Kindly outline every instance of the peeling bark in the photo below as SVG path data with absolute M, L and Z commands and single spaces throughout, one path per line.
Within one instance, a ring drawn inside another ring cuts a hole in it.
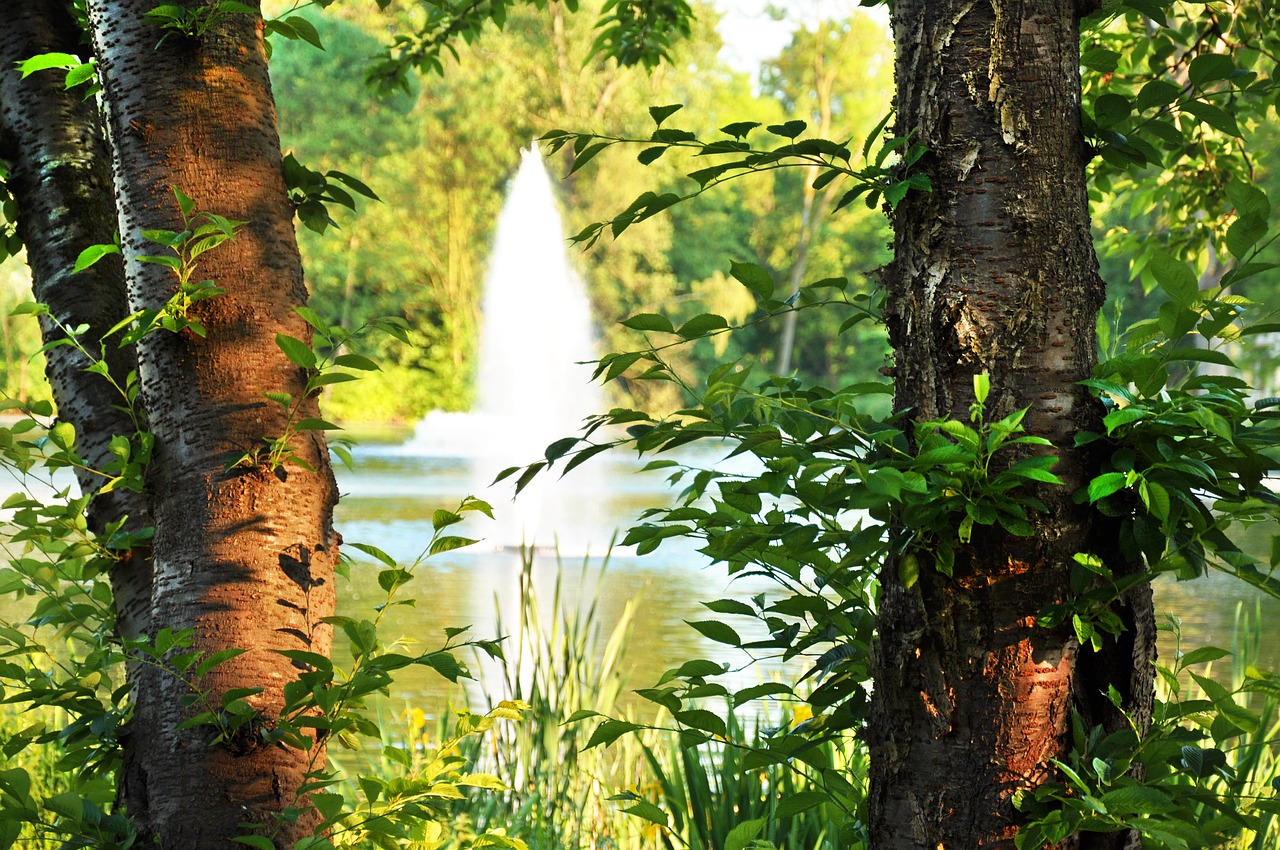
M 310 331 L 294 310 L 306 297 L 286 189 L 263 44 L 261 14 L 225 13 L 198 39 L 162 30 L 142 19 L 154 0 L 90 0 L 89 11 L 112 144 L 116 199 L 132 310 L 160 308 L 177 288 L 171 271 L 138 258 L 165 252 L 140 236 L 145 229 L 182 229 L 173 187 L 194 198 L 197 208 L 247 222 L 235 239 L 201 256 L 198 274 L 227 290 L 192 309 L 208 333 L 155 331 L 137 346 L 141 384 L 157 445 L 147 484 L 155 519 L 153 628 L 193 629 L 198 650 L 245 649 L 249 652 L 217 667 L 198 684 L 216 706 L 230 688 L 263 688 L 247 700 L 259 713 L 243 741 L 210 746 L 211 728 L 177 729 L 188 713 L 179 702 L 188 687 L 175 676 L 160 676 L 136 694 L 135 754 L 122 779 L 122 793 L 146 843 L 184 850 L 225 847 L 244 822 L 257 823 L 282 848 L 311 833 L 317 818 L 295 795 L 307 769 L 323 766 L 323 744 L 308 753 L 264 742 L 283 702 L 282 688 L 296 672 L 274 649 L 329 653 L 332 628 L 321 621 L 334 611 L 333 569 L 339 541 L 331 525 L 336 492 L 322 433 L 309 431 L 296 437 L 293 450 L 311 469 L 290 462 L 276 471 L 262 466 L 227 468 L 230 460 L 284 432 L 284 413 L 261 393 L 283 391 L 302 398 L 308 376 L 275 345 L 277 332 L 308 341 Z M 304 808 L 296 823 L 275 816 L 293 804 Z M 313 401 L 301 415 L 317 415 Z
M 888 324 L 895 353 L 896 405 L 916 419 L 967 418 L 974 373 L 990 373 L 989 417 L 997 418 L 1027 406 L 1026 429 L 1051 442 L 1065 486 L 1039 488 L 1050 513 L 1036 519 L 1036 538 L 1018 538 L 981 526 L 957 558 L 953 579 L 926 569 L 911 590 L 899 583 L 892 563 L 883 575 L 875 694 L 868 738 L 872 754 L 871 829 L 876 847 L 941 850 L 1012 846 L 1020 822 L 1010 797 L 1054 778 L 1051 760 L 1065 755 L 1072 710 L 1081 711 L 1087 724 L 1124 722 L 1101 696 L 1114 683 L 1139 721 L 1150 716 L 1155 631 L 1148 587 L 1117 605 L 1130 630 L 1097 656 L 1079 646 L 1069 625 L 1053 629 L 1036 626 L 1039 611 L 1069 598 L 1072 555 L 1091 551 L 1121 575 L 1137 567 L 1120 562 L 1115 526 L 1069 498 L 1095 474 L 1095 460 L 1072 444 L 1077 430 L 1100 429 L 1100 408 L 1078 381 L 1088 376 L 1096 358 L 1095 319 L 1105 297 L 1090 236 L 1084 169 L 1087 156 L 1080 125 L 1078 4 L 1069 0 L 897 0 L 893 11 L 897 72 L 897 136 L 911 134 L 930 151 L 919 163 L 935 187 L 931 193 L 912 193 L 895 211 L 895 259 L 885 272 Z M 1123 847 L 1130 835 L 1081 838 L 1080 847 Z

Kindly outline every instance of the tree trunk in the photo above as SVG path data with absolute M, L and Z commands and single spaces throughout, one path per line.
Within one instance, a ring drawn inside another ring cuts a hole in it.
M 157 446 L 147 483 L 155 520 L 152 628 L 193 629 L 198 650 L 248 649 L 193 684 L 216 705 L 228 689 L 261 688 L 249 701 L 258 715 L 235 739 L 214 745 L 211 727 L 177 728 L 194 711 L 181 706 L 190 685 L 177 675 L 158 676 L 136 694 L 134 753 L 122 777 L 124 798 L 146 845 L 153 840 L 170 849 L 225 848 L 244 822 L 255 823 L 282 848 L 311 833 L 316 817 L 296 795 L 306 771 L 325 766 L 322 743 L 305 752 L 269 743 L 267 734 L 283 703 L 282 688 L 296 672 L 274 649 L 329 653 L 332 628 L 321 621 L 334 611 L 333 567 L 339 542 L 331 523 L 335 489 L 321 432 L 301 432 L 291 442 L 300 463 L 232 465 L 236 457 L 283 435 L 286 415 L 263 392 L 305 395 L 306 371 L 288 360 L 275 341 L 278 332 L 309 341 L 309 329 L 293 309 L 306 300 L 286 188 L 258 13 L 222 12 L 216 3 L 186 2 L 183 7 L 208 16 L 208 27 L 193 35 L 162 29 L 144 19 L 154 0 L 90 0 L 89 12 L 113 151 L 117 204 L 132 310 L 161 308 L 176 290 L 173 272 L 138 258 L 169 253 L 141 236 L 148 229 L 182 230 L 174 187 L 193 198 L 198 209 L 247 222 L 235 239 L 200 256 L 197 279 L 211 279 L 226 292 L 191 308 L 208 333 L 153 331 L 138 343 L 140 380 Z M 276 815 L 294 804 L 304 809 L 295 823 Z M 314 400 L 300 414 L 316 416 Z
M 883 576 L 874 701 L 868 736 L 872 757 L 870 824 L 874 847 L 961 850 L 980 847 L 1012 848 L 1020 820 L 1011 795 L 1055 778 L 1051 761 L 1067 752 L 1072 710 L 1080 710 L 1087 725 L 1122 723 L 1101 695 L 1114 684 L 1140 723 L 1151 714 L 1154 624 L 1146 585 L 1116 606 L 1130 629 L 1096 656 L 1079 645 L 1070 626 L 1038 627 L 1038 612 L 1069 599 L 1073 554 L 1091 551 L 1120 574 L 1137 567 L 1120 563 L 1115 526 L 1069 498 L 1095 474 L 1094 458 L 1072 444 L 1077 430 L 1100 430 L 1100 407 L 1077 382 L 1088 376 L 1096 358 L 1095 317 L 1105 297 L 1090 236 L 1084 168 L 1088 156 L 1080 128 L 1078 0 L 896 0 L 893 13 L 897 71 L 897 134 L 925 144 L 930 151 L 918 165 L 932 180 L 932 193 L 913 192 L 895 211 L 895 259 L 885 273 L 890 340 L 895 350 L 896 405 L 914 419 L 967 418 L 975 373 L 990 373 L 989 419 L 1027 407 L 1026 430 L 1051 441 L 1065 487 L 1039 488 L 1050 512 L 1035 519 L 1036 537 L 1020 539 L 980 525 L 955 560 L 954 579 L 924 568 L 915 587 L 905 588 L 891 563 Z M 1080 839 L 1079 847 L 1121 847 L 1132 837 L 1124 834 Z
M 66 328 L 88 327 L 79 340 L 92 355 L 103 354 L 115 385 L 124 387 L 137 362 L 132 349 L 111 342 L 101 349 L 101 335 L 127 315 L 123 266 L 118 256 L 110 254 L 84 272 L 72 273 L 79 252 L 90 245 L 113 243 L 116 231 L 116 211 L 112 194 L 110 164 L 94 99 L 85 99 L 82 89 L 66 90 L 60 71 L 37 72 L 24 80 L 15 63 L 44 52 L 76 53 L 81 36 L 63 1 L 35 0 L 12 5 L 0 34 L 0 154 L 10 165 L 8 184 L 19 211 L 17 229 L 26 247 L 35 299 L 45 304 L 60 327 L 45 317 L 42 328 L 45 343 L 66 337 Z M 133 435 L 138 427 L 123 407 L 119 390 L 102 376 L 85 371 L 90 361 L 76 348 L 61 345 L 46 352 L 47 372 L 60 419 L 76 427 L 78 453 L 91 469 L 103 470 L 114 459 L 108 448 L 112 437 Z M 150 601 L 150 565 L 147 551 L 140 548 L 124 553 L 112 574 L 119 632 L 127 638 L 145 633 Z M 141 494 L 125 488 L 94 498 L 88 516 L 91 530 L 100 535 L 107 525 L 128 516 L 130 530 L 148 529 L 152 522 Z M 85 495 L 95 495 L 105 478 L 79 469 L 79 487 Z

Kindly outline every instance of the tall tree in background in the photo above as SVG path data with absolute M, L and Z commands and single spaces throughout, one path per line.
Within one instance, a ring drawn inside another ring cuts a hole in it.
M 1073 445 L 1078 430 L 1100 429 L 1100 407 L 1081 384 L 1096 361 L 1095 321 L 1105 295 L 1091 238 L 1084 169 L 1089 156 L 1081 129 L 1079 20 L 1100 4 L 1083 0 L 1038 0 L 1026 3 L 897 0 L 892 13 L 897 55 L 896 136 L 912 135 L 930 151 L 920 163 L 934 191 L 910 194 L 894 212 L 895 258 L 886 272 L 887 315 L 895 357 L 896 407 L 919 420 L 968 418 L 976 374 L 990 374 L 989 414 L 995 418 L 1027 406 L 1026 430 L 1051 442 L 1065 487 L 1043 488 L 1048 513 L 1037 520 L 1034 538 L 1014 537 L 994 527 L 978 527 L 954 564 L 954 578 L 927 567 L 910 589 L 890 569 L 883 575 L 873 712 L 868 737 L 872 752 L 871 829 L 875 846 L 896 848 L 1011 847 L 1019 823 L 1011 796 L 1049 780 L 1067 746 L 1072 710 L 1082 710 L 1087 725 L 1124 723 L 1103 695 L 1113 685 L 1136 718 L 1150 717 L 1153 690 L 1154 626 L 1149 587 L 1131 593 L 1121 608 L 1128 631 L 1098 656 L 1081 646 L 1068 624 L 1049 629 L 1036 624 L 1039 611 L 1070 598 L 1073 555 L 1091 552 L 1120 575 L 1132 570 L 1120 558 L 1116 525 L 1069 497 L 1097 474 L 1095 457 Z M 1127 835 L 1094 836 L 1072 846 L 1124 847 Z

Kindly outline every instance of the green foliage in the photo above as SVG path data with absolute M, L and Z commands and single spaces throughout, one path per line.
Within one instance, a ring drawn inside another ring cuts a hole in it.
M 745 138 L 760 126 L 759 122 L 738 122 L 719 128 L 725 138 L 705 142 L 690 131 L 661 126 L 682 104 L 649 108 L 656 128 L 647 139 L 605 136 L 554 129 L 542 137 L 551 154 L 570 146 L 574 157 L 568 174 L 573 174 L 606 148 L 618 144 L 645 146 L 636 158 L 647 166 L 672 149 L 685 149 L 711 163 L 686 174 L 698 187 L 686 194 L 644 192 L 610 221 L 593 223 L 572 238 L 590 248 L 607 229 L 615 239 L 628 228 L 723 183 L 749 175 L 782 168 L 816 168 L 813 186 L 821 189 L 839 178 L 853 183 L 835 205 L 837 211 L 865 194 L 867 207 L 876 208 L 882 199 L 893 208 L 913 189 L 927 191 L 931 188 L 926 175 L 911 172 L 911 168 L 925 152 L 925 147 L 906 138 L 891 138 L 870 154 L 883 125 L 877 127 L 861 148 L 865 164 L 859 169 L 852 165 L 853 154 L 847 145 L 820 138 L 800 138 L 808 125 L 799 119 L 763 128 L 767 134 L 786 143 L 754 148 Z
M 367 79 L 374 88 L 384 93 L 396 89 L 408 90 L 410 70 L 416 69 L 424 73 L 444 74 L 446 54 L 456 60 L 460 58 L 459 41 L 469 44 L 477 41 L 490 23 L 501 30 L 520 7 L 528 6 L 541 11 L 547 8 L 549 0 L 471 0 L 467 2 L 424 2 L 425 14 L 410 33 L 396 36 L 386 51 L 370 68 Z M 606 0 L 600 10 L 600 17 L 596 27 L 600 32 L 591 50 L 591 55 L 615 59 L 620 66 L 640 65 L 652 69 L 662 61 L 669 61 L 672 44 L 690 35 L 692 11 L 685 0 Z M 579 12 L 579 0 L 565 0 L 564 7 L 570 14 Z M 379 8 L 386 9 L 392 0 L 377 0 Z
M 522 550 L 518 609 L 508 630 L 502 609 L 497 611 L 498 631 L 505 635 L 506 662 L 497 681 L 481 679 L 490 703 L 513 701 L 530 706 L 526 722 L 498 730 L 481 764 L 503 779 L 510 788 L 503 793 L 475 797 L 460 805 L 460 814 L 478 830 L 503 826 L 537 850 L 597 847 L 605 835 L 622 846 L 634 846 L 637 830 L 604 800 L 608 787 L 639 782 L 647 771 L 640 748 L 607 752 L 587 749 L 589 729 L 571 720 L 583 715 L 620 710 L 625 688 L 625 662 L 631 636 L 633 608 L 629 603 L 610 632 L 602 637 L 597 595 L 574 601 L 571 589 L 593 583 L 598 593 L 606 587 L 607 565 L 592 575 L 585 560 L 579 573 L 565 582 L 564 566 L 558 562 L 548 598 L 541 594 L 534 577 L 535 553 Z
M 196 335 L 205 337 L 205 327 L 191 311 L 195 304 L 226 292 L 210 280 L 196 280 L 197 262 L 201 255 L 233 239 L 237 230 L 245 224 L 213 213 L 197 211 L 195 202 L 176 186 L 173 190 L 183 226 L 181 231 L 161 229 L 143 231 L 142 237 L 148 242 L 166 249 L 172 254 L 137 256 L 137 262 L 162 266 L 171 270 L 177 281 L 177 289 L 161 308 L 138 311 L 125 318 L 103 335 L 104 340 L 123 330 L 120 345 L 131 345 L 158 327 L 177 334 L 189 330 Z M 91 245 L 82 250 L 74 266 L 75 273 L 87 269 L 108 255 L 121 253 L 119 244 Z
M 1211 664 L 1233 653 L 1209 645 L 1183 653 L 1176 619 L 1165 627 L 1174 640 L 1174 664 L 1157 666 L 1162 692 L 1150 730 L 1140 735 L 1138 725 L 1108 735 L 1102 728 L 1086 729 L 1077 716 L 1073 723 L 1073 745 L 1068 758 L 1058 763 L 1062 779 L 1018 798 L 1019 807 L 1032 815 L 1032 821 L 1017 837 L 1018 848 L 1038 848 L 1083 831 L 1105 832 L 1128 828 L 1138 829 L 1150 845 L 1178 850 L 1209 847 L 1260 848 L 1273 846 L 1280 833 L 1276 815 L 1280 813 L 1280 793 L 1275 744 L 1280 681 L 1249 663 L 1247 656 L 1232 658 L 1231 685 L 1222 684 Z M 1246 634 L 1251 628 L 1247 620 L 1242 624 Z
M 100 91 L 97 75 L 96 60 L 92 57 L 87 61 L 82 61 L 77 55 L 56 52 L 35 55 L 18 63 L 23 79 L 36 72 L 46 70 L 61 70 L 66 72 L 65 88 L 70 89 L 80 85 L 88 85 L 84 97 L 91 97 Z
M 1080 433 L 1077 443 L 1107 445 L 1110 454 L 1102 472 L 1078 498 L 1086 499 L 1107 515 L 1126 517 L 1121 542 L 1127 557 L 1144 559 L 1151 573 L 1171 572 L 1186 580 L 1211 568 L 1228 572 L 1274 596 L 1280 594 L 1280 587 L 1271 576 L 1275 558 L 1264 569 L 1229 536 L 1230 529 L 1278 519 L 1280 502 L 1266 482 L 1280 467 L 1276 446 L 1280 423 L 1270 399 L 1254 399 L 1251 386 L 1234 374 L 1236 366 L 1229 352 L 1242 341 L 1275 328 L 1275 322 L 1247 320 L 1248 301 L 1219 287 L 1201 290 L 1192 269 L 1166 255 L 1156 254 L 1153 271 L 1161 287 L 1172 297 L 1160 307 L 1158 317 L 1131 325 L 1121 351 L 1098 366 L 1087 384 L 1106 403 L 1105 434 Z M 1247 263 L 1233 271 L 1234 280 L 1250 271 Z
M 366 184 L 351 175 L 332 169 L 324 173 L 313 170 L 300 163 L 291 153 L 284 157 L 284 171 L 290 199 L 300 220 L 308 228 L 322 235 L 329 226 L 338 227 L 329 214 L 326 206 L 336 203 L 355 212 L 357 206 L 351 191 L 376 201 L 378 197 Z
M 623 406 L 593 419 L 582 436 L 553 442 L 540 462 L 503 472 L 521 488 L 541 472 L 563 462 L 565 471 L 614 445 L 629 444 L 684 488 L 674 507 L 649 509 L 624 539 L 643 555 L 675 537 L 697 541 L 699 551 L 737 575 L 769 578 L 774 593 L 707 603 L 716 616 L 689 624 L 704 637 L 758 657 L 804 658 L 808 669 L 797 682 L 734 692 L 720 682 L 727 666 L 697 658 L 675 668 L 641 694 L 670 712 L 685 747 L 724 741 L 738 706 L 776 697 L 802 700 L 813 714 L 763 744 L 756 764 L 789 761 L 800 748 L 861 725 L 865 718 L 877 578 L 912 588 L 926 569 L 949 577 L 958 554 L 991 533 L 1034 536 L 1043 494 L 1060 485 L 1044 440 L 1021 434 L 1022 410 L 988 421 L 986 376 L 975 376 L 970 423 L 875 418 L 864 399 L 889 387 L 856 385 L 838 390 L 775 377 L 749 387 L 751 367 L 724 363 L 696 382 L 672 367 L 668 349 L 735 330 L 725 317 L 710 314 L 680 321 L 647 309 L 622 322 L 646 336 L 646 347 L 607 354 L 597 365 L 599 379 L 667 382 L 682 391 L 680 409 L 664 418 Z M 1264 261 L 1270 205 L 1260 189 L 1236 176 L 1217 187 L 1234 209 L 1220 236 L 1236 262 L 1210 286 L 1172 252 L 1150 243 L 1141 259 L 1143 270 L 1168 298 L 1155 316 L 1129 327 L 1122 350 L 1103 362 L 1087 383 L 1108 407 L 1103 434 L 1079 434 L 1079 444 L 1096 443 L 1107 464 L 1073 497 L 1120 521 L 1122 555 L 1146 569 L 1119 577 L 1094 552 L 1076 553 L 1072 597 L 1036 618 L 1047 627 L 1071 618 L 1078 640 L 1100 652 L 1123 624 L 1107 607 L 1124 591 L 1165 571 L 1189 578 L 1215 567 L 1275 595 L 1275 560 L 1263 567 L 1228 534 L 1232 528 L 1276 519 L 1277 498 L 1264 483 L 1277 469 L 1273 400 L 1252 401 L 1225 348 L 1276 326 L 1245 320 L 1247 301 L 1226 289 L 1274 268 Z M 1194 678 L 1209 699 L 1164 713 L 1148 738 L 1138 724 L 1114 734 L 1077 727 L 1074 755 L 1055 763 L 1066 781 L 1026 795 L 1034 823 L 1018 839 L 1020 848 L 1060 842 L 1079 832 L 1137 829 L 1160 846 L 1202 847 L 1247 830 L 1264 833 L 1269 798 L 1241 804 L 1239 786 L 1173 790 L 1169 781 L 1233 780 L 1221 750 L 1192 743 L 1204 737 L 1185 722 L 1201 722 L 1215 742 L 1257 730 L 1262 721 L 1236 701 L 1240 694 L 1275 689 L 1271 677 L 1256 670 L 1234 693 L 1204 676 Z M 683 147 L 712 165 L 686 172 L 698 187 L 688 193 L 646 191 L 620 213 L 582 229 L 575 239 L 591 245 L 607 230 L 614 236 L 720 183 L 789 162 L 817 170 L 817 181 L 853 180 L 842 201 L 877 192 L 891 208 L 912 187 L 909 166 L 925 153 L 907 139 L 890 139 L 863 170 L 852 169 L 849 147 L 817 141 L 802 149 L 803 120 L 768 125 L 782 145 L 757 149 L 744 141 L 760 124 L 740 121 L 720 128 L 725 138 L 709 142 L 668 123 L 680 106 L 652 107 L 649 138 L 556 130 L 543 137 L 553 151 L 572 151 L 572 174 L 616 144 L 636 145 L 646 167 Z M 1138 107 L 1111 90 L 1095 98 L 1089 128 L 1103 148 L 1099 185 L 1109 190 L 1104 168 L 1168 167 L 1212 134 L 1239 135 L 1209 99 L 1255 98 L 1272 90 L 1226 58 L 1204 51 L 1183 57 L 1187 83 L 1166 99 L 1152 82 Z M 1179 113 L 1169 162 L 1125 123 L 1135 111 L 1173 106 Z M 745 458 L 747 472 L 665 458 L 658 454 L 709 438 L 724 442 L 727 458 Z M 764 268 L 742 265 L 733 269 L 766 315 L 792 306 L 775 298 L 776 282 Z M 596 726 L 590 744 L 609 745 L 643 726 L 608 717 Z M 633 814 L 663 828 L 676 822 L 645 799 L 628 796 Z M 765 821 L 747 816 L 731 841 L 737 847 L 755 838 Z M 836 804 L 839 771 L 819 774 L 823 804 Z M 759 620 L 764 638 L 746 638 L 737 617 Z M 1085 64 L 1120 61 L 1101 51 L 1086 54 Z M 627 437 L 595 438 L 607 426 L 626 429 Z M 1183 667 L 1212 657 L 1208 650 L 1186 656 Z M 1176 682 L 1182 667 L 1160 674 Z M 900 166 L 887 158 L 902 150 Z
M 1225 236 L 1246 215 L 1229 195 L 1229 186 L 1257 183 L 1266 151 L 1249 137 L 1274 114 L 1276 28 L 1267 4 L 1242 3 L 1199 9 L 1190 4 L 1136 2 L 1105 4 L 1102 11 L 1086 22 L 1082 50 L 1086 129 L 1098 150 L 1091 193 L 1098 214 L 1106 223 L 1102 252 L 1126 266 L 1129 277 L 1141 278 L 1148 292 L 1154 283 L 1147 270 L 1154 252 L 1164 247 L 1183 260 L 1200 253 L 1208 243 L 1239 257 Z
M 661 62 L 670 62 L 673 44 L 690 36 L 692 11 L 686 0 L 607 0 L 601 11 L 601 17 L 596 26 L 600 33 L 592 47 L 592 54 L 612 57 L 622 66 L 642 65 L 651 70 Z
M 214 696 L 204 683 L 209 672 L 245 651 L 237 648 L 208 653 L 192 650 L 193 633 L 162 629 L 154 635 L 122 640 L 116 633 L 107 573 L 129 548 L 144 544 L 149 531 L 125 536 L 120 522 L 95 537 L 84 520 L 88 499 L 59 492 L 50 504 L 21 492 L 4 502 L 9 515 L 5 547 L 9 565 L 0 572 L 0 593 L 17 599 L 26 619 L 0 625 L 0 693 L 6 703 L 25 707 L 23 724 L 6 730 L 0 741 L 6 764 L 0 775 L 0 847 L 30 839 L 72 841 L 71 846 L 128 847 L 134 839 L 132 824 L 114 806 L 114 785 L 119 765 L 119 735 L 132 713 L 128 687 L 123 682 L 124 663 L 143 665 L 180 683 L 189 727 L 208 728 L 208 744 L 246 750 L 265 745 L 294 747 L 319 753 L 314 742 L 326 739 L 351 747 L 360 738 L 382 739 L 365 701 L 390 687 L 394 671 L 411 665 L 430 668 L 453 682 L 470 674 L 455 654 L 470 647 L 501 659 L 498 641 L 465 638 L 466 629 L 447 629 L 443 646 L 415 654 L 403 654 L 397 641 L 384 642 L 377 629 L 388 608 L 414 604 L 403 591 L 425 558 L 474 542 L 450 530 L 468 513 L 492 514 L 488 504 L 468 498 L 454 511 L 436 511 L 433 537 L 414 564 L 400 565 L 372 545 L 350 544 L 383 564 L 377 580 L 387 595 L 369 619 L 338 615 L 328 620 L 347 640 L 351 666 L 342 670 L 326 657 L 306 652 L 282 652 L 301 672 L 285 688 L 285 705 L 280 717 L 266 719 L 251 704 L 257 689 L 230 690 Z M 383 756 L 404 768 L 398 777 L 361 779 L 357 795 L 334 790 L 340 774 L 323 762 L 314 763 L 306 789 L 325 820 L 310 847 L 359 847 L 392 840 L 419 840 L 432 847 L 445 840 L 450 808 L 466 788 L 500 790 L 505 787 L 493 777 L 473 772 L 457 753 L 463 741 L 489 732 L 495 722 L 518 718 L 525 705 L 506 701 L 484 715 L 460 714 L 455 732 L 427 755 L 394 745 L 382 747 Z M 71 426 L 38 421 L 51 413 L 48 404 L 35 404 L 28 417 L 0 431 L 0 463 L 23 479 L 83 463 L 76 455 Z M 239 842 L 261 847 L 276 825 L 257 824 Z M 473 846 L 524 847 L 499 833 L 478 836 Z
M 307 847 L 354 847 L 410 839 L 432 847 L 444 840 L 448 809 L 465 788 L 503 789 L 497 778 L 471 771 L 456 751 L 463 740 L 487 733 L 495 721 L 517 718 L 524 704 L 507 702 L 483 716 L 460 715 L 456 732 L 430 757 L 413 761 L 402 749 L 384 748 L 385 755 L 406 768 L 402 777 L 358 783 L 363 800 L 332 790 L 339 776 L 322 757 L 321 740 L 352 746 L 360 737 L 382 739 L 365 699 L 390 687 L 394 670 L 420 665 L 454 682 L 470 674 L 454 654 L 470 647 L 501 659 L 499 641 L 465 638 L 466 629 L 447 629 L 443 646 L 416 654 L 403 653 L 398 642 L 385 643 L 378 628 L 387 609 L 413 603 L 402 591 L 425 558 L 475 542 L 450 531 L 468 513 L 493 514 L 487 503 L 468 498 L 454 511 L 436 511 L 433 537 L 413 564 L 400 565 L 372 544 L 349 545 L 384 564 L 377 578 L 387 597 L 370 619 L 344 615 L 325 620 L 347 639 L 351 666 L 342 670 L 328 657 L 311 652 L 282 651 L 283 660 L 301 672 L 284 686 L 284 705 L 278 716 L 267 717 L 253 704 L 260 688 L 236 688 L 214 693 L 207 679 L 211 671 L 249 650 L 231 647 L 208 653 L 195 647 L 195 632 L 164 629 L 134 638 L 118 635 L 108 575 L 117 563 L 148 545 L 152 530 L 126 531 L 124 518 L 93 534 L 86 518 L 90 497 L 55 488 L 47 502 L 26 492 L 31 484 L 69 468 L 104 479 L 99 494 L 118 486 L 141 490 L 154 437 L 143 429 L 136 374 L 118 384 L 104 364 L 107 344 L 133 344 L 151 332 L 206 333 L 191 308 L 223 291 L 212 282 L 195 280 L 199 257 L 233 238 L 241 223 L 199 210 L 188 196 L 174 188 L 183 231 L 149 230 L 142 237 L 170 252 L 138 260 L 170 269 L 176 279 L 175 292 L 162 308 L 128 316 L 96 341 L 101 353 L 96 355 L 82 339 L 88 327 L 65 328 L 42 304 L 25 304 L 17 312 L 41 315 L 67 335 L 46 346 L 71 345 L 84 357 L 89 371 L 111 381 L 137 432 L 110 438 L 111 461 L 105 469 L 91 469 L 77 453 L 75 427 L 53 419 L 50 403 L 6 404 L 24 416 L 0 431 L 0 462 L 23 486 L 4 502 L 7 567 L 0 570 L 0 594 L 16 597 L 27 619 L 0 624 L 0 698 L 57 721 L 32 722 L 10 733 L 0 745 L 7 760 L 33 746 L 47 753 L 67 781 L 35 787 L 28 767 L 14 763 L 0 773 L 0 846 L 9 847 L 19 840 L 57 838 L 66 846 L 129 847 L 136 838 L 131 822 L 115 805 L 114 786 L 120 766 L 120 739 L 133 711 L 124 667 L 149 668 L 159 679 L 173 681 L 185 718 L 179 728 L 207 730 L 207 743 L 239 754 L 263 746 L 293 747 L 314 754 L 306 784 L 300 791 L 324 819 Z M 282 393 L 265 394 L 286 409 L 284 432 L 265 447 L 262 460 L 276 470 L 285 462 L 300 463 L 289 443 L 300 432 L 335 427 L 320 419 L 299 418 L 302 401 L 378 366 L 367 357 L 344 350 L 356 334 L 328 324 L 307 308 L 297 310 L 314 332 L 309 343 L 282 333 L 276 339 L 282 353 L 308 376 L 303 400 Z M 248 832 L 235 840 L 248 846 L 274 846 L 271 835 L 302 812 L 295 808 L 281 812 L 275 822 L 243 825 Z M 120 249 L 116 244 L 85 248 L 75 266 L 78 272 Z M 499 831 L 475 837 L 472 846 L 525 847 Z M 370 328 L 403 336 L 404 326 L 395 319 L 371 323 Z
M 283 333 L 276 334 L 277 346 L 294 365 L 304 370 L 307 380 L 302 394 L 298 397 L 283 391 L 264 392 L 263 397 L 283 410 L 285 417 L 282 433 L 233 457 L 228 463 L 228 468 L 260 465 L 277 474 L 286 462 L 311 470 L 309 463 L 299 456 L 293 445 L 298 434 L 309 431 L 339 430 L 339 426 L 320 418 L 303 416 L 304 408 L 330 386 L 359 380 L 360 374 L 379 370 L 377 363 L 365 356 L 347 351 L 352 341 L 375 330 L 405 341 L 407 329 L 403 321 L 396 316 L 376 320 L 354 331 L 328 324 L 315 311 L 304 306 L 294 309 L 312 330 L 310 343 Z
M 235 0 L 214 0 L 207 3 L 200 3 L 190 7 L 171 4 L 164 4 L 154 7 L 144 15 L 144 20 L 154 26 L 165 31 L 157 43 L 158 48 L 171 34 L 198 41 L 232 15 L 258 16 L 257 9 Z
M 22 248 L 22 243 L 16 232 L 17 211 L 15 202 L 6 184 L 8 177 L 8 168 L 6 164 L 0 163 L 0 215 L 3 219 L 0 223 L 0 263 L 18 255 Z

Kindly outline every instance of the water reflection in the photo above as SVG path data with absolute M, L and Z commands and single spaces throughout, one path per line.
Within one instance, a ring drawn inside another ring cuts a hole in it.
M 700 602 L 726 596 L 743 598 L 769 588 L 765 583 L 729 582 L 722 566 L 708 566 L 689 544 L 676 541 L 643 558 L 624 550 L 615 550 L 599 587 L 595 582 L 603 551 L 591 551 L 584 573 L 582 553 L 563 558 L 567 596 L 575 605 L 599 596 L 600 648 L 630 601 L 636 605 L 629 655 L 631 687 L 650 687 L 667 668 L 692 658 L 709 658 L 739 667 L 746 657 L 699 635 L 683 621 L 709 617 Z M 472 481 L 467 462 L 383 452 L 368 452 L 358 459 L 357 472 L 340 475 L 340 489 L 347 494 L 338 508 L 338 523 L 347 541 L 372 542 L 407 564 L 417 557 L 430 538 L 432 511 L 456 506 Z M 496 636 L 495 603 L 501 610 L 503 623 L 514 623 L 519 609 L 520 557 L 513 551 L 456 550 L 427 560 L 410 590 L 419 598 L 417 607 L 396 610 L 387 632 L 411 635 L 426 649 L 439 645 L 446 627 L 473 625 L 472 634 L 486 638 Z M 1155 589 L 1158 618 L 1172 613 L 1180 619 L 1184 649 L 1211 643 L 1231 650 L 1238 607 L 1242 605 L 1252 618 L 1258 605 L 1262 633 L 1260 655 L 1250 661 L 1265 669 L 1276 669 L 1280 660 L 1280 633 L 1268 627 L 1280 613 L 1280 601 L 1261 596 L 1232 577 L 1216 574 L 1193 582 L 1157 581 Z M 639 473 L 627 457 L 599 458 L 607 473 L 597 478 L 610 484 L 589 497 L 595 513 L 605 516 L 609 529 L 622 528 L 644 508 L 663 503 L 670 497 L 661 475 Z M 352 587 L 342 605 L 350 612 L 366 609 L 380 598 L 373 564 L 354 565 Z M 431 673 L 403 680 L 405 700 L 436 705 L 451 689 Z M 534 581 L 546 597 L 558 567 L 554 551 L 546 547 L 536 553 Z M 738 673 L 737 685 L 744 686 L 780 673 L 777 664 Z M 1161 657 L 1167 664 L 1175 648 L 1169 633 L 1161 633 Z M 483 538 L 486 521 L 469 520 L 462 533 Z M 510 508 L 505 499 L 493 505 L 499 513 Z M 573 489 L 573 473 L 561 485 Z M 482 688 L 472 685 L 471 696 L 478 697 Z M 497 681 L 491 668 L 485 679 Z

